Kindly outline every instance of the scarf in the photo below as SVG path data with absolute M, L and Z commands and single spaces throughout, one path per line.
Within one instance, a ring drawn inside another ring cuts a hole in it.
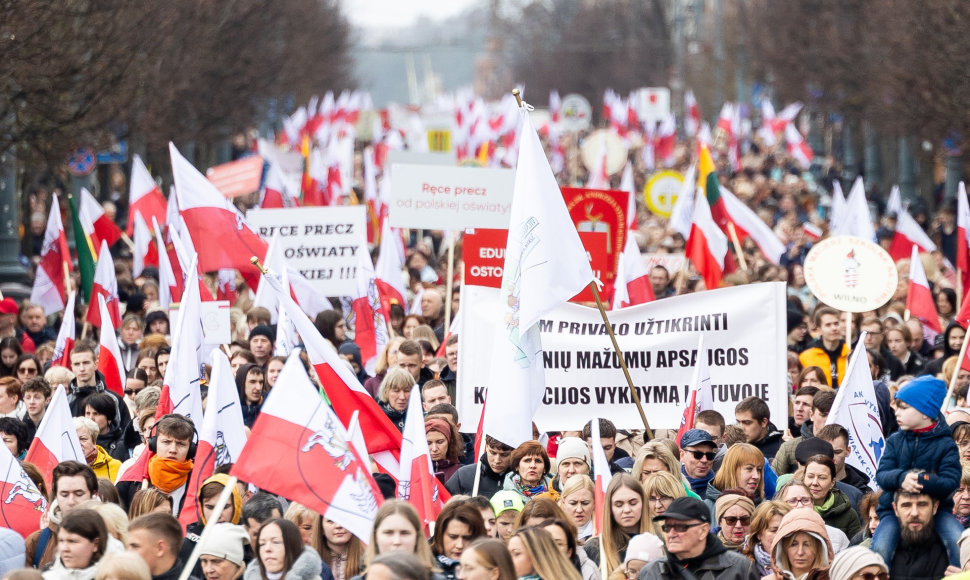
M 835 493 L 830 491 L 829 495 L 822 505 L 814 506 L 815 511 L 822 516 L 834 506 L 835 502 Z
M 517 492 L 526 497 L 529 498 L 547 491 L 547 485 L 543 478 L 540 481 L 536 486 L 530 487 L 523 483 L 520 474 L 514 473 L 511 478 Z
M 744 543 L 743 539 L 741 542 L 735 543 L 729 539 L 729 537 L 725 535 L 723 527 L 717 534 L 717 539 L 720 540 L 724 547 L 729 550 L 734 551 L 739 551 Z
M 970 524 L 970 515 L 962 516 L 956 513 L 953 513 L 954 516 L 961 525 L 966 529 Z
M 753 555 L 757 566 L 759 570 L 759 574 L 763 577 L 772 573 L 771 564 L 771 557 L 769 553 L 763 549 L 760 542 L 754 546 Z
M 150 459 L 148 469 L 150 480 L 153 486 L 166 493 L 170 493 L 185 484 L 192 470 L 193 464 L 192 460 L 180 461 L 168 459 L 164 459 L 156 455 Z
M 706 497 L 708 483 L 713 480 L 715 474 L 713 469 L 709 472 L 708 476 L 701 478 L 693 478 L 686 474 L 684 467 L 682 465 L 681 470 L 682 474 L 689 484 L 691 488 L 698 496 L 702 498 Z

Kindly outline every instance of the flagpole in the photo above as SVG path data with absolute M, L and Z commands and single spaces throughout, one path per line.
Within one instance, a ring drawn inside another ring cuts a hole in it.
M 747 266 L 745 258 L 744 259 L 742 248 L 733 222 L 729 221 L 727 224 L 728 231 L 737 257 L 742 270 L 747 271 Z
M 588 285 L 592 291 L 595 301 L 600 312 L 606 328 L 611 340 L 620 365 L 645 429 L 645 441 L 653 440 L 653 433 L 649 425 L 642 407 L 638 393 L 635 387 L 614 333 L 603 303 L 597 289 L 595 280 Z
M 847 311 L 845 314 L 846 318 L 846 344 L 849 345 L 850 349 L 852 348 L 852 339 L 851 341 L 852 333 L 852 313 Z M 908 319 L 908 312 L 907 310 L 906 318 Z
M 451 307 L 452 302 L 451 298 L 453 289 L 454 260 L 455 230 L 447 230 L 449 238 L 448 251 L 448 261 L 446 285 L 445 308 L 445 315 L 443 331 L 443 335 L 447 334 L 450 328 L 451 314 L 452 316 Z
M 949 407 L 951 397 L 955 389 L 957 378 L 961 369 L 962 364 L 967 352 L 969 340 L 965 339 L 961 346 L 957 363 L 954 368 L 954 370 L 949 382 L 947 394 L 941 407 L 941 412 L 946 413 L 948 407 Z
M 479 454 L 475 461 L 476 469 L 472 493 L 472 497 L 477 496 L 479 491 L 481 476 L 481 455 Z M 483 427 L 482 435 L 482 439 L 483 445 L 485 440 L 485 432 Z
M 230 476 L 216 502 L 216 504 L 200 536 L 183 568 L 178 580 L 188 580 L 191 573 L 199 557 L 203 546 L 207 538 L 211 535 L 213 526 L 219 521 L 218 513 L 220 515 L 227 504 L 233 490 L 237 484 L 238 480 L 236 476 Z
M 961 307 L 963 291 L 962 276 L 962 272 L 960 268 L 957 268 L 957 272 L 956 281 L 957 285 L 956 298 L 956 312 L 959 312 Z
M 124 232 L 121 233 L 121 238 L 128 246 L 130 250 L 134 251 L 135 249 L 135 245 L 132 239 Z

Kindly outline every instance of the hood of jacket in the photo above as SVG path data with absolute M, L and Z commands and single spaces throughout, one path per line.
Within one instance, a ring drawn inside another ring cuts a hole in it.
M 234 485 L 231 494 L 231 499 L 233 507 L 233 512 L 231 518 L 231 524 L 239 524 L 241 517 L 242 499 L 239 493 L 238 487 Z M 204 481 L 199 490 L 200 496 L 203 487 L 211 483 L 218 483 L 226 486 L 229 482 L 230 477 L 226 474 L 220 473 L 213 475 Z M 206 522 L 202 512 L 202 501 L 197 501 L 197 508 L 198 522 L 204 526 Z
M 822 543 L 826 548 L 825 561 L 823 567 L 828 567 L 834 556 L 830 541 L 826 529 L 824 519 L 813 509 L 795 509 L 784 516 L 772 542 L 771 551 L 773 565 L 780 567 L 781 558 L 783 547 L 782 542 L 784 538 L 799 532 L 804 532 L 810 534 Z
M 91 465 L 91 469 L 96 469 L 107 466 L 110 461 L 117 461 L 111 456 L 105 450 L 101 445 L 96 445 L 97 453 L 95 460 Z

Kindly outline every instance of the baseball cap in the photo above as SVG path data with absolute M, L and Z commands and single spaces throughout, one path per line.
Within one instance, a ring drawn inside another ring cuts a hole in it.
M 11 298 L 8 297 L 0 300 L 0 314 L 17 314 L 19 310 L 17 303 Z
M 703 443 L 708 443 L 717 446 L 713 438 L 707 431 L 700 429 L 690 429 L 682 436 L 680 444 L 681 449 L 685 449 L 685 448 Z
M 514 510 L 520 512 L 524 509 L 524 502 L 521 496 L 517 493 L 511 490 L 501 490 L 493 495 L 490 501 L 494 512 L 497 517 L 503 512 L 510 510 Z
M 683 521 L 690 520 L 697 520 L 704 523 L 710 523 L 710 510 L 706 504 L 700 499 L 689 497 L 682 497 L 674 500 L 663 514 L 653 518 L 653 522 L 668 519 Z

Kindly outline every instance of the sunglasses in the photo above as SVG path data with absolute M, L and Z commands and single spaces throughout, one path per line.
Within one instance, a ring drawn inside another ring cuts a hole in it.
M 857 574 L 853 578 L 860 578 L 863 580 L 889 580 L 890 575 L 888 573 L 882 572 L 875 574 L 869 572 L 865 573 Z
M 709 461 L 713 461 L 716 456 L 716 452 L 705 452 L 694 450 L 687 450 L 688 453 L 692 454 L 695 460 L 699 460 L 705 458 Z
M 702 525 L 703 525 L 703 521 L 698 523 L 690 524 L 677 523 L 671 524 L 663 523 L 665 524 L 661 525 L 661 529 L 664 533 L 668 533 L 672 531 L 679 533 L 684 533 L 688 531 L 688 529 Z
M 38 370 L 35 368 L 22 367 L 17 370 L 18 374 L 34 375 L 38 374 Z
M 750 516 L 743 516 L 739 517 L 735 516 L 725 516 L 721 520 L 729 527 L 734 527 L 739 521 L 742 526 L 748 526 L 750 523 Z

